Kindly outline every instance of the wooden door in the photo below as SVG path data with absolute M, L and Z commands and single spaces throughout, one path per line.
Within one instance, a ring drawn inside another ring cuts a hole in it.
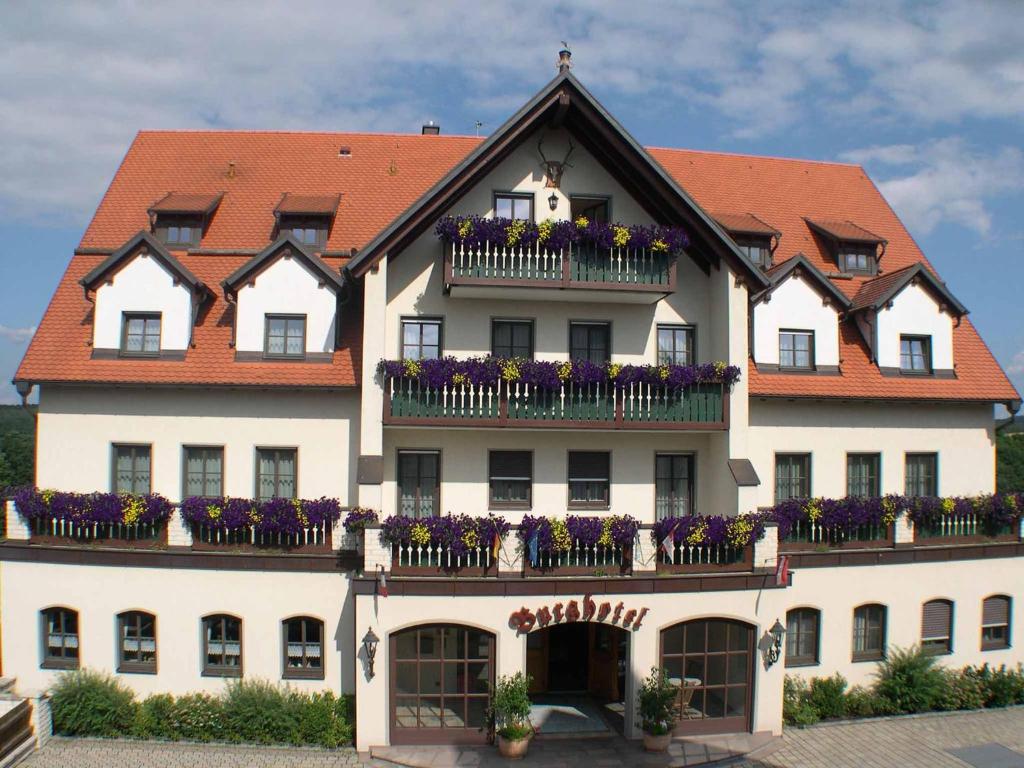
M 616 635 L 620 630 L 613 627 L 597 624 L 589 624 L 589 652 L 588 689 L 590 694 L 601 700 L 618 701 L 620 697 L 618 686 L 618 639 Z
M 531 679 L 530 693 L 539 693 L 546 692 L 548 688 L 549 649 L 550 641 L 550 631 L 541 630 L 527 635 L 526 642 L 527 647 L 526 656 L 526 670 Z

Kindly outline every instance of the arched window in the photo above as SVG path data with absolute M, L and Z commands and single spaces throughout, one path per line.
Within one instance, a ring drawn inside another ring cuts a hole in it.
M 855 608 L 853 626 L 853 644 L 852 661 L 870 661 L 879 660 L 885 657 L 886 625 L 886 607 L 879 604 L 869 604 Z
M 924 603 L 922 613 L 921 647 L 924 652 L 935 655 L 944 655 L 952 652 L 952 634 L 953 604 L 950 600 L 938 599 Z
M 983 601 L 982 616 L 981 650 L 985 651 L 1009 648 L 1011 639 L 1010 630 L 1010 625 L 1012 605 L 1010 596 L 996 595 L 987 598 Z
M 139 611 L 130 611 L 118 615 L 118 672 L 155 674 L 157 670 L 156 620 L 154 615 Z
M 41 667 L 48 669 L 69 669 L 78 668 L 80 657 L 78 614 L 75 610 L 63 607 L 54 607 L 41 610 L 42 661 Z
M 786 650 L 785 663 L 786 667 L 814 665 L 819 661 L 820 612 L 816 609 L 809 608 L 797 608 L 787 612 L 786 633 Z
M 283 678 L 324 679 L 323 653 L 324 649 L 324 625 L 322 621 L 309 617 L 296 617 L 282 621 L 283 651 Z
M 220 614 L 203 618 L 203 674 L 207 676 L 240 677 L 242 673 L 242 620 L 229 615 Z

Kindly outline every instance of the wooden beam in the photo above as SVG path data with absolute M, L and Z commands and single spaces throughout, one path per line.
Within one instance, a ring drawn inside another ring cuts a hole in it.
M 555 112 L 550 121 L 550 128 L 557 129 L 561 127 L 563 123 L 569 108 L 571 100 L 570 95 L 565 90 L 559 93 L 557 105 Z

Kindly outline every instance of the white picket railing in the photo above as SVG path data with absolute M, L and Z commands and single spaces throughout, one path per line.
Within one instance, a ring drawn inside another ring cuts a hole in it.
M 464 568 L 490 568 L 493 563 L 492 551 L 486 547 L 469 548 L 464 553 L 455 553 L 449 547 L 438 544 L 421 545 L 409 543 L 395 545 L 393 549 L 393 567 L 402 568 L 425 568 L 447 570 L 458 570 Z
M 747 548 L 742 547 L 738 548 L 726 543 L 720 544 L 690 544 L 684 541 L 675 543 L 670 551 L 659 550 L 659 559 L 662 564 L 675 566 L 698 565 L 724 566 L 743 562 Z
M 526 562 L 536 569 L 569 568 L 590 568 L 621 567 L 624 563 L 626 554 L 624 548 L 617 544 L 606 546 L 598 544 L 586 545 L 576 540 L 568 550 L 539 550 L 535 562 L 531 560 L 528 546 L 523 554 Z
M 980 536 L 987 536 L 992 533 L 986 525 L 985 519 L 976 513 L 972 512 L 962 515 L 942 515 L 936 519 L 923 524 L 915 524 L 915 536 L 922 538 L 946 538 Z M 1014 530 L 1012 523 L 1005 525 L 1005 530 L 995 532 L 995 536 L 1003 533 L 1012 534 Z
M 306 527 L 297 533 L 261 532 L 254 526 L 231 529 L 216 526 L 198 525 L 194 526 L 194 541 L 199 544 L 225 546 L 245 545 L 272 548 L 288 548 L 326 546 L 329 542 L 331 525 L 323 523 Z
M 563 274 L 563 255 L 561 251 L 550 250 L 536 243 L 529 246 L 500 246 L 496 244 L 486 243 L 473 247 L 460 243 L 453 244 L 452 263 L 453 277 L 544 280 L 561 281 Z
M 114 523 L 80 523 L 64 519 L 50 518 L 35 518 L 32 524 L 32 535 L 71 539 L 81 541 L 104 540 L 154 540 L 160 537 L 164 523 L 136 523 L 132 524 Z
M 806 520 L 798 520 L 793 525 L 785 541 L 792 543 L 801 543 L 826 546 L 858 541 L 885 541 L 889 536 L 889 529 L 887 525 L 870 523 L 849 528 L 825 526 L 816 521 Z

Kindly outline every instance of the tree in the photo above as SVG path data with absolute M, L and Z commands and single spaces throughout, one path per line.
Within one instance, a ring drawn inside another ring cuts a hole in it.
M 1024 433 L 1004 433 L 997 436 L 997 490 L 1001 492 L 1024 491 Z

